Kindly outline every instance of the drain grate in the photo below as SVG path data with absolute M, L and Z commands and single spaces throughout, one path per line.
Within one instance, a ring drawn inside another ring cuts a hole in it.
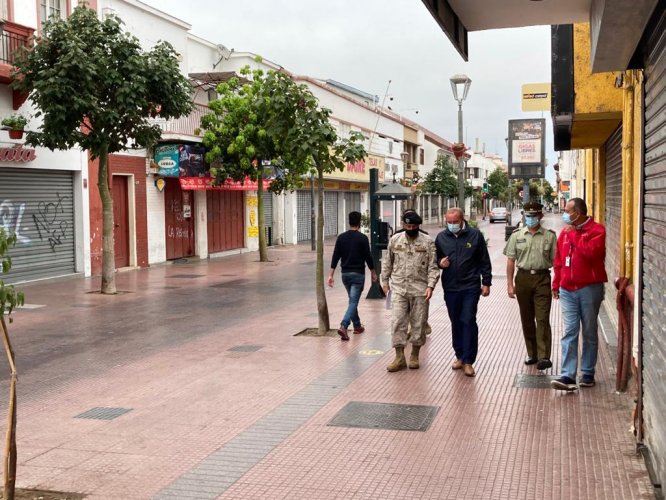
M 520 373 L 515 376 L 514 383 L 514 387 L 519 388 L 523 388 L 550 389 L 551 387 L 550 382 L 558 376 L 537 375 L 523 374 Z
M 198 278 L 203 277 L 206 275 L 196 274 L 174 274 L 176 275 L 167 276 L 170 278 L 186 278 L 184 279 L 193 278 Z
M 379 403 L 369 403 L 352 401 L 340 410 L 327 425 L 332 426 L 389 430 L 426 431 L 437 414 L 439 407 L 431 406 Z
M 75 418 L 89 419 L 110 420 L 114 419 L 122 415 L 131 411 L 132 409 L 127 408 L 113 407 L 96 407 L 89 410 L 74 417 Z
M 239 352 L 255 352 L 263 348 L 263 346 L 259 345 L 238 345 L 240 346 L 235 346 L 229 349 L 228 350 L 228 351 Z

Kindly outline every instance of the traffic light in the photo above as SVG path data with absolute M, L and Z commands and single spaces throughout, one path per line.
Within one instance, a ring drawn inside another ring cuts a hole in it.
M 488 186 L 487 182 L 484 182 L 483 185 L 483 191 L 484 193 L 488 193 Z

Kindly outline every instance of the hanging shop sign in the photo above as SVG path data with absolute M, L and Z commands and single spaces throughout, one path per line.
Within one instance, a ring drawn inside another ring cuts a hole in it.
M 158 175 L 165 177 L 204 177 L 208 175 L 209 169 L 204 160 L 205 148 L 196 145 L 180 144 L 163 144 L 156 147 L 153 160 L 158 165 Z
M 230 191 L 258 191 L 258 183 L 248 178 L 243 182 L 244 183 L 228 180 L 223 184 L 219 185 L 212 185 L 213 178 L 209 177 L 180 177 L 179 180 L 182 190 L 207 190 Z M 270 180 L 264 178 L 263 185 L 263 189 L 267 190 L 270 185 Z
M 527 179 L 544 177 L 545 169 L 545 119 L 520 119 L 516 120 L 509 120 L 509 136 L 508 140 L 509 162 L 509 177 Z

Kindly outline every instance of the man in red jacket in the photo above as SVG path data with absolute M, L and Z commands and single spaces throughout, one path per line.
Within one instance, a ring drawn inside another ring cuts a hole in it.
M 552 284 L 553 299 L 561 299 L 564 333 L 561 340 L 562 352 L 560 377 L 551 382 L 551 386 L 557 390 L 572 391 L 577 389 L 576 380 L 578 365 L 578 344 L 579 334 L 582 330 L 581 377 L 578 384 L 581 388 L 595 386 L 595 370 L 598 348 L 598 314 L 604 295 L 604 283 L 608 280 L 604 266 L 605 254 L 605 227 L 587 215 L 587 206 L 582 198 L 573 198 L 566 204 L 562 218 L 566 225 L 558 237 L 556 256 L 554 260 L 554 278 Z

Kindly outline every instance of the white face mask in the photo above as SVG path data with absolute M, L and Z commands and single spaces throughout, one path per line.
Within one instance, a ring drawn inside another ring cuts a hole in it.
M 461 227 L 461 224 L 455 224 L 447 223 L 447 227 L 450 232 L 454 234 L 456 234 L 460 231 Z

